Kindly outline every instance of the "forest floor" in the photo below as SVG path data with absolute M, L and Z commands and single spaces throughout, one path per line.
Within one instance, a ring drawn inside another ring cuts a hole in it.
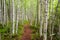
M 30 29 L 30 25 L 29 24 L 25 24 L 24 27 L 24 32 L 22 36 L 22 39 L 20 40 L 31 40 L 31 36 L 32 30 Z

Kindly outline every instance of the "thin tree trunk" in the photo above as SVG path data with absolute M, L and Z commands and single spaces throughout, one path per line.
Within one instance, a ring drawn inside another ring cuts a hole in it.
M 1 32 L 0 35 L 0 40 L 2 40 L 1 36 Z
M 1 0 L 0 1 L 0 23 L 2 23 L 1 20 L 2 22 L 1 11 L 2 11 L 1 8 Z M 0 40 L 1 40 L 1 32 L 0 34 Z
M 13 10 L 13 25 L 12 25 L 13 27 L 12 30 L 13 28 L 12 32 L 14 35 L 15 31 L 15 7 L 14 0 L 12 0 L 12 4 Z
M 0 1 L 0 23 L 2 23 L 2 13 L 1 10 L 2 12 L 1 7 L 1 0 Z
M 18 31 L 18 24 L 19 20 L 20 8 L 20 0 L 17 0 L 17 17 L 16 28 L 16 35 Z
M 42 0 L 40 0 L 40 38 L 42 35 L 42 29 L 43 25 L 42 27 L 43 23 L 43 15 L 42 10 L 43 12 L 42 7 L 43 7 L 42 4 L 43 3 Z
M 53 34 L 54 26 L 54 22 L 55 16 L 53 10 L 53 0 L 51 0 L 51 3 L 52 7 L 51 5 L 52 9 L 52 22 L 51 33 L 51 40 L 53 40 Z
M 3 0 L 1 0 L 1 13 L 2 21 L 2 25 L 4 22 L 4 14 L 3 16 L 4 12 L 4 4 Z M 4 26 L 5 25 L 3 25 L 3 26 Z
M 60 19 L 58 19 L 59 29 L 58 35 L 60 36 Z
M 45 19 L 44 24 L 44 33 L 43 36 L 44 34 L 44 39 L 42 40 L 47 40 L 47 32 L 48 20 L 48 0 L 44 0 L 45 7 L 44 8 L 45 13 L 44 14 L 44 21 Z
M 7 17 L 6 6 L 6 0 L 4 0 L 4 24 L 5 24 L 7 20 L 6 21 Z

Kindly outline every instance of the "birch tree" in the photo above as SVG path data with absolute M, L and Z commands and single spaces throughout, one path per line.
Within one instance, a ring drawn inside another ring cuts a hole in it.
M 1 7 L 1 0 L 0 0 L 0 24 L 2 20 L 1 19 L 2 19 L 1 14 L 1 10 L 2 12 Z M 1 33 L 0 34 L 0 40 L 2 40 Z
M 14 0 L 12 0 L 12 4 L 13 10 L 13 23 L 12 28 L 13 26 L 12 31 L 13 35 L 15 32 L 15 7 Z
M 42 32 L 43 24 L 43 7 L 42 9 L 43 5 L 43 1 L 41 0 L 40 1 L 40 38 L 42 36 Z
M 20 17 L 19 19 L 20 13 L 20 0 L 17 0 L 17 17 L 16 28 L 16 35 L 18 31 L 18 24 Z
M 2 15 L 1 4 L 1 0 L 0 1 L 0 23 L 2 23 Z
M 48 20 L 48 0 L 44 0 L 44 5 L 45 3 L 44 7 L 45 5 L 44 10 L 44 21 L 45 19 L 44 24 L 44 30 L 43 34 L 44 38 L 43 40 L 47 40 L 47 32 Z
M 7 13 L 6 4 L 6 0 L 4 0 L 4 25 L 7 21 Z
M 4 12 L 4 0 L 1 0 L 1 14 L 2 24 L 5 24 L 3 23 L 4 21 L 4 14 L 3 16 Z
M 53 35 L 52 34 L 53 34 L 54 24 L 54 19 L 53 8 L 53 1 L 51 0 L 51 6 L 52 4 L 51 8 L 52 6 L 52 12 L 51 10 L 52 14 L 53 15 L 51 15 L 53 20 L 52 21 L 51 33 L 50 35 L 51 35 L 51 40 L 53 39 Z

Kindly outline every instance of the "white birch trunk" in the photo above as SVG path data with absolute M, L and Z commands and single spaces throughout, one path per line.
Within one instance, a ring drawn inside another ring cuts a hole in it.
M 0 23 L 1 21 L 1 0 L 0 2 Z
M 42 7 L 43 7 L 42 4 L 43 3 L 42 0 L 40 0 L 40 38 L 42 35 L 42 29 L 43 25 L 42 27 L 43 23 L 43 18 Z
M 52 28 L 51 35 L 51 40 L 53 40 L 53 36 L 52 33 L 53 35 L 54 25 L 54 18 L 55 20 L 54 16 L 55 18 L 54 14 L 53 10 L 54 12 L 53 7 L 53 1 L 55 0 L 51 0 L 51 8 L 52 12 L 51 10 L 52 14 L 52 25 L 51 30 Z
M 18 24 L 20 17 L 19 19 L 20 13 L 20 0 L 17 0 L 17 17 L 16 28 L 16 35 L 18 32 Z
M 0 40 L 2 40 L 1 33 L 0 34 Z
M 5 1 L 7 0 L 4 0 L 4 24 L 5 24 L 7 20 L 7 15 L 6 9 L 6 5 Z
M 60 19 L 58 19 L 59 29 L 58 35 L 60 36 Z
M 12 0 L 12 4 L 13 10 L 13 23 L 12 28 L 13 26 L 12 30 L 13 28 L 12 32 L 14 35 L 15 31 L 15 9 L 14 0 Z
M 3 24 L 4 23 L 3 12 L 4 12 L 3 9 L 4 9 L 3 4 L 3 0 L 1 0 L 1 23 Z
M 22 7 L 22 23 L 23 25 L 25 15 L 24 12 L 24 7 Z
M 44 21 L 45 19 L 44 24 L 44 32 L 43 36 L 44 34 L 44 39 L 42 40 L 47 40 L 47 31 L 48 19 L 48 0 L 44 0 L 45 7 L 44 8 L 45 14 L 44 12 L 45 16 L 44 14 Z
M 0 23 L 2 23 L 2 17 L 1 14 L 2 16 L 1 11 L 2 11 L 1 8 L 1 0 L 0 1 Z

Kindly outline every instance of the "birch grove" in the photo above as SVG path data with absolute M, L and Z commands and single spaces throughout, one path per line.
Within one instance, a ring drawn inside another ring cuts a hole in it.
M 23 40 L 30 40 L 28 39 L 33 40 L 60 40 L 60 0 L 0 0 L 0 40 L 22 40 L 23 37 Z M 31 32 L 31 33 L 28 32 L 32 31 Z M 28 37 L 25 37 L 26 36 Z

